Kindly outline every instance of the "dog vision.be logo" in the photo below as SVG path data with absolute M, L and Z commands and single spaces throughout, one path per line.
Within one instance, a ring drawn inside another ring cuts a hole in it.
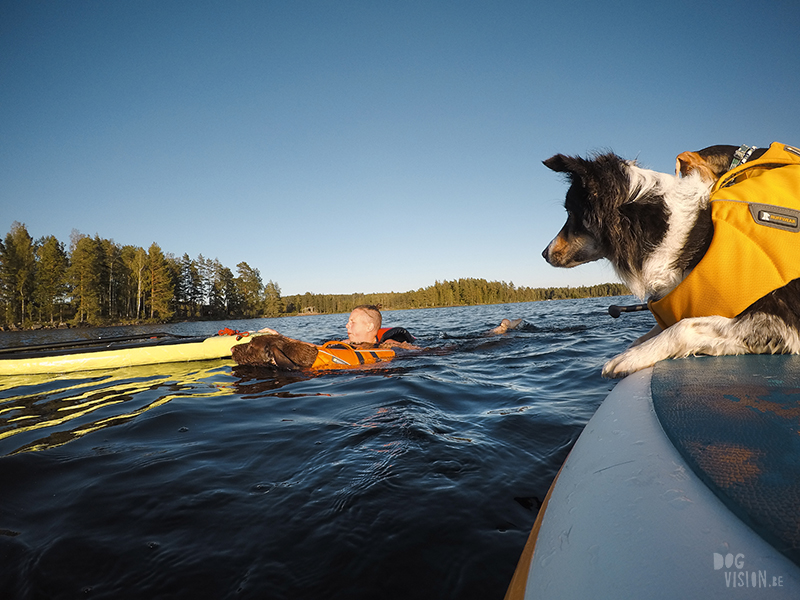
M 760 588 L 783 587 L 783 576 L 769 576 L 765 570 L 749 571 L 745 568 L 745 555 L 741 553 L 736 554 L 730 553 L 724 555 L 717 553 L 713 553 L 713 565 L 715 571 L 723 570 L 725 585 L 729 588 Z

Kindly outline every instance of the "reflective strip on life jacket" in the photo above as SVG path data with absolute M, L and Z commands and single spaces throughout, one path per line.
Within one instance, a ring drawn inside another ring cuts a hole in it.
M 712 189 L 710 200 L 714 232 L 711 244 L 700 262 L 677 287 L 663 298 L 647 303 L 660 326 L 665 329 L 683 318 L 716 315 L 733 318 L 760 298 L 800 277 L 800 150 L 775 142 L 760 158 L 737 167 L 721 178 Z

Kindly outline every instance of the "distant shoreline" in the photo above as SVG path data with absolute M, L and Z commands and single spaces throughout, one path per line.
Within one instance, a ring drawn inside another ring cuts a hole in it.
M 341 310 L 325 311 L 318 310 L 286 313 L 274 315 L 264 315 L 253 317 L 222 317 L 212 316 L 192 318 L 182 318 L 166 320 L 127 320 L 104 323 L 72 323 L 68 322 L 50 323 L 35 322 L 23 326 L 19 324 L 10 324 L 0 325 L 0 332 L 48 331 L 63 329 L 79 329 L 101 328 L 132 327 L 144 325 L 164 325 L 180 323 L 196 323 L 292 317 L 302 317 L 338 314 L 345 314 L 358 304 L 366 304 L 371 302 L 363 301 Z M 447 304 L 431 306 L 404 307 L 400 306 L 379 306 L 383 312 L 404 310 L 450 308 L 470 306 L 480 306 L 501 305 L 545 301 L 609 297 L 630 295 L 630 291 L 623 287 L 620 293 L 608 294 L 565 296 L 534 299 L 511 300 L 502 302 L 490 302 L 466 304 Z M 597 286 L 589 286 L 578 288 L 546 288 L 547 291 L 568 289 L 578 293 Z M 341 295 L 348 299 L 354 296 L 360 296 L 367 298 L 374 295 L 357 295 Z M 601 284 L 615 286 L 620 284 Z M 381 296 L 386 294 L 375 294 Z

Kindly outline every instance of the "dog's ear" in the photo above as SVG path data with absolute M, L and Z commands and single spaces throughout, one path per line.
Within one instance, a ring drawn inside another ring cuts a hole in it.
M 314 362 L 317 356 L 318 352 L 317 348 L 310 344 L 288 338 L 280 337 L 273 346 L 273 353 L 275 360 L 279 367 L 284 368 L 295 368 L 299 367 L 304 368 L 310 367 Z M 287 364 L 283 359 L 291 364 Z M 279 353 L 281 358 L 279 361 Z
M 699 172 L 702 178 L 710 182 L 716 181 L 718 175 L 715 171 L 715 167 L 705 158 L 697 152 L 689 151 L 685 151 L 676 157 L 676 176 L 681 176 L 685 177 L 695 171 Z
M 702 178 L 710 182 L 714 182 L 730 168 L 731 162 L 738 147 L 730 145 L 714 145 L 695 152 L 689 151 L 681 153 L 676 159 L 676 174 L 685 176 L 694 171 L 699 172 Z
M 573 157 L 562 154 L 557 154 L 542 162 L 546 167 L 558 173 L 565 173 L 571 184 L 578 184 L 582 186 L 591 186 L 591 162 L 579 157 Z
M 582 171 L 581 164 L 583 160 L 578 158 L 567 156 L 563 154 L 557 154 L 543 161 L 543 164 L 550 169 L 556 172 L 563 173 L 577 173 Z
M 626 188 L 628 180 L 628 167 L 629 163 L 613 153 L 608 152 L 594 155 L 590 158 L 573 157 L 557 154 L 542 163 L 553 171 L 566 173 L 573 186 L 580 186 L 574 191 L 591 199 L 599 199 L 604 197 L 619 198 L 622 190 Z M 567 192 L 568 198 L 571 192 Z
M 686 151 L 680 154 L 676 157 L 675 176 L 686 176 L 697 166 L 705 162 L 696 152 Z
M 588 158 L 584 158 L 577 156 L 569 156 L 562 154 L 557 154 L 543 161 L 543 165 L 556 172 L 567 173 L 573 181 L 580 180 L 602 179 L 605 174 L 620 172 L 627 161 L 612 153 L 604 153 L 594 155 Z
M 271 356 L 274 361 L 275 365 L 280 369 L 285 370 L 293 370 L 297 369 L 297 365 L 289 358 L 284 354 L 280 348 L 274 346 L 270 348 Z

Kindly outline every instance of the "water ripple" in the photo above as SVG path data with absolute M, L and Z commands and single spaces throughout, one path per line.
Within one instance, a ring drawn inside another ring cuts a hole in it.
M 0 550 L 5 560 L 0 575 L 0 596 L 11 598 L 58 597 L 139 598 L 407 598 L 424 589 L 428 598 L 501 598 L 550 481 L 593 411 L 613 385 L 599 377 L 601 364 L 648 328 L 642 314 L 611 321 L 604 306 L 625 301 L 602 299 L 385 313 L 385 324 L 405 326 L 436 351 L 396 360 L 387 365 L 352 372 L 280 374 L 264 369 L 234 368 L 230 361 L 153 366 L 67 376 L 0 379 Z M 317 342 L 343 331 L 346 315 L 178 325 L 172 333 L 206 336 L 226 325 L 242 330 L 270 326 L 290 336 Z M 522 327 L 497 338 L 484 335 L 504 317 L 525 319 Z

